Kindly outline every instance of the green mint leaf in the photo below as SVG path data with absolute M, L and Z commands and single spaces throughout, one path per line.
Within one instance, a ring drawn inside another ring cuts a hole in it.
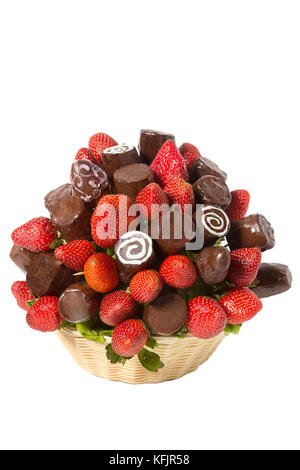
M 149 348 L 153 349 L 158 346 L 158 342 L 154 339 L 155 338 L 149 337 L 146 343 L 146 346 L 151 347 Z
M 185 325 L 183 325 L 181 329 L 174 333 L 173 332 L 173 336 L 180 337 L 185 337 L 188 333 L 188 331 Z
M 131 357 L 124 357 L 120 356 L 116 353 L 114 351 L 110 342 L 106 347 L 106 356 L 109 361 L 114 364 L 119 363 L 121 363 L 123 366 L 126 362 L 126 361 L 131 359 Z
M 160 360 L 159 355 L 145 348 L 144 348 L 138 353 L 138 357 L 140 362 L 144 368 L 151 372 L 157 372 L 160 368 L 164 367 L 164 365 Z

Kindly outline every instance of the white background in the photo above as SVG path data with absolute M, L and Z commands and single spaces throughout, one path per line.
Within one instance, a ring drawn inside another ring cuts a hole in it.
M 1 1 L 0 18 L 1 72 L 1 246 L 1 385 L 0 446 L 9 449 L 226 449 L 299 448 L 299 337 L 300 315 L 296 294 L 299 277 L 299 177 L 300 137 L 299 1 L 190 1 L 162 0 L 58 1 L 46 2 L 28 1 Z M 17 307 L 10 293 L 10 284 L 24 276 L 8 259 L 11 230 L 30 218 L 47 214 L 42 199 L 48 191 L 67 181 L 76 150 L 87 145 L 89 136 L 98 131 L 107 132 L 120 142 L 137 144 L 139 130 L 146 127 L 173 132 L 179 145 L 186 140 L 198 146 L 202 154 L 214 159 L 229 175 L 230 189 L 247 188 L 252 196 L 250 212 L 259 211 L 270 219 L 276 231 L 276 248 L 264 254 L 264 260 L 289 264 L 294 275 L 294 288 L 287 293 L 264 301 L 264 309 L 255 319 L 243 327 L 239 336 L 226 339 L 210 360 L 195 372 L 179 380 L 158 385 L 131 386 L 95 378 L 79 368 L 54 334 L 37 333 L 27 327 L 24 312 Z

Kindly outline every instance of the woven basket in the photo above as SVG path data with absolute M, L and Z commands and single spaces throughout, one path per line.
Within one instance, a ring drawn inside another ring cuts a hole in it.
M 183 338 L 171 336 L 154 336 L 159 344 L 154 350 L 160 357 L 165 366 L 157 372 L 150 372 L 143 368 L 136 356 L 126 362 L 124 366 L 120 364 L 111 364 L 106 357 L 105 345 L 84 338 L 74 329 L 68 328 L 64 328 L 57 333 L 59 338 L 62 343 L 68 350 L 79 365 L 97 377 L 105 378 L 112 381 L 119 381 L 132 384 L 159 383 L 164 381 L 176 379 L 195 370 L 210 357 L 224 338 L 223 333 L 213 338 L 206 340 L 199 339 L 189 335 Z

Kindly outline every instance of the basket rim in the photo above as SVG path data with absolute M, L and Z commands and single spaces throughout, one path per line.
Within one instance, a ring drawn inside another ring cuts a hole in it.
M 188 333 L 183 337 L 176 336 L 170 335 L 151 335 L 151 337 L 157 341 L 159 345 L 180 342 L 184 340 L 193 340 L 201 342 L 205 342 L 218 337 L 225 336 L 223 331 L 220 334 L 212 338 L 205 339 L 201 338 L 198 338 L 190 333 Z M 72 326 L 67 326 L 62 328 L 57 332 L 65 333 L 72 336 L 82 340 L 91 341 L 94 343 L 94 341 L 84 337 L 77 331 L 76 327 Z M 111 342 L 111 337 L 105 337 L 105 344 Z M 104 343 L 102 343 L 96 343 L 100 345 Z

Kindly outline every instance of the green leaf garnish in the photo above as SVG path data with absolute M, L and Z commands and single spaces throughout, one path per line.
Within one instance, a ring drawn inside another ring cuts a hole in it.
M 131 359 L 133 357 L 124 357 L 120 356 L 116 353 L 114 351 L 110 342 L 106 347 L 106 356 L 109 361 L 114 364 L 117 363 L 121 363 L 123 366 L 126 362 L 126 361 Z
M 253 288 L 257 286 L 260 282 L 258 279 L 256 279 L 250 284 L 249 288 Z
M 220 238 L 215 242 L 213 246 L 216 247 L 220 246 L 224 241 L 225 243 L 225 237 L 221 237 L 223 238 Z
M 33 306 L 39 298 L 40 297 L 36 297 L 32 299 L 25 302 L 26 304 L 29 308 Z
M 192 299 L 196 297 L 206 295 L 206 290 L 205 285 L 200 278 L 197 278 L 194 284 L 191 286 L 185 289 L 180 289 L 178 290 L 178 294 L 187 302 Z
M 154 339 L 155 338 L 149 337 L 146 343 L 146 346 L 151 347 L 149 348 L 153 349 L 158 346 L 158 342 Z
M 185 337 L 188 333 L 188 331 L 185 325 L 183 325 L 181 329 L 174 333 L 173 332 L 173 336 L 180 337 Z
M 138 353 L 138 357 L 141 364 L 144 368 L 151 372 L 157 372 L 160 368 L 164 367 L 164 365 L 161 361 L 159 355 L 145 348 L 144 348 Z
M 75 327 L 77 326 L 73 323 L 66 321 L 68 320 L 63 320 L 63 321 L 60 326 L 59 329 L 59 330 L 63 328 L 70 327 Z
M 227 336 L 230 334 L 234 334 L 237 335 L 239 333 L 242 326 L 242 324 L 233 325 L 229 324 L 227 324 L 224 330 L 224 335 Z
M 76 326 L 77 331 L 81 334 L 84 338 L 104 344 L 105 342 L 105 337 L 111 337 L 112 335 L 113 330 L 111 329 L 100 329 L 92 328 L 90 322 L 84 322 L 80 323 L 77 323 Z

